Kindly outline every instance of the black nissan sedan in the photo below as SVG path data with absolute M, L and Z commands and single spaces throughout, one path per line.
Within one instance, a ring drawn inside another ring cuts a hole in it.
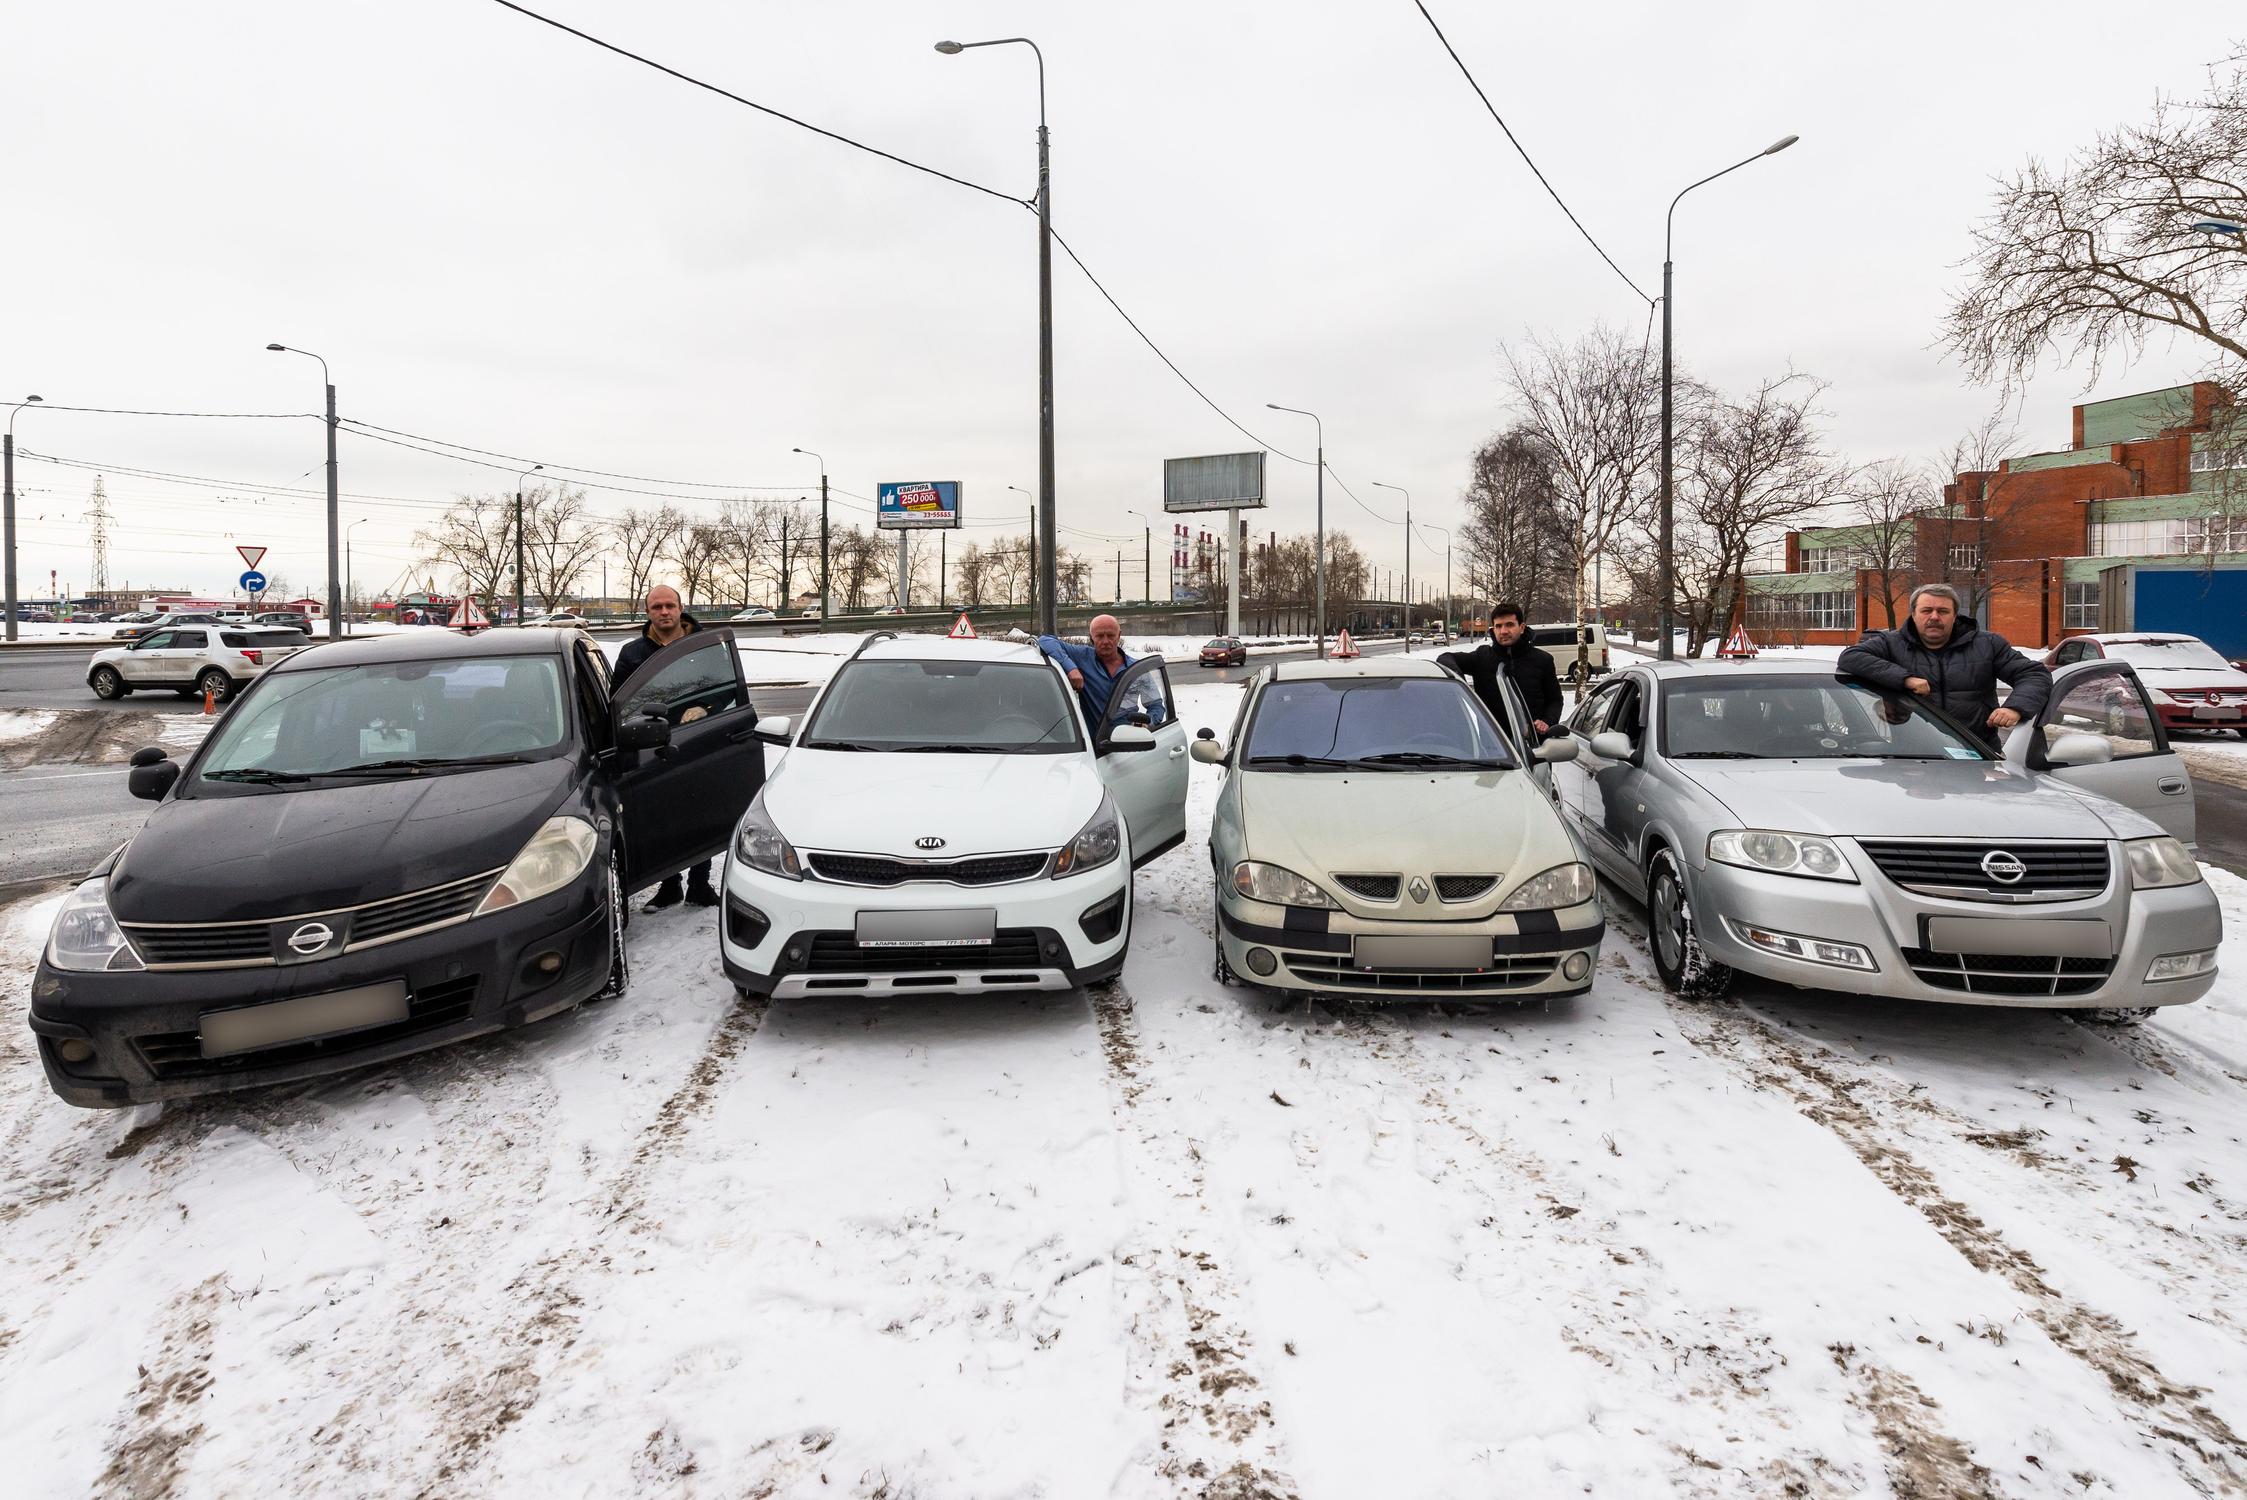
M 720 851 L 764 779 L 763 748 L 728 630 L 701 630 L 657 652 L 611 696 L 601 651 L 579 633 L 520 629 L 471 636 L 429 631 L 315 645 L 274 666 L 245 691 L 183 768 L 154 748 L 133 756 L 132 793 L 157 803 L 139 834 L 103 861 L 63 904 L 36 972 L 28 1014 L 50 1085 L 72 1105 L 110 1107 L 233 1090 L 341 1071 L 542 1018 L 625 987 L 626 893 Z

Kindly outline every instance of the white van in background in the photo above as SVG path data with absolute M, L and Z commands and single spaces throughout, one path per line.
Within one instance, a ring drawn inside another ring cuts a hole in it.
M 1610 669 L 1609 649 L 1604 625 L 1596 623 L 1573 625 L 1565 623 L 1530 625 L 1529 640 L 1552 657 L 1562 682 L 1568 683 L 1576 669 L 1580 643 L 1591 676 L 1605 675 Z

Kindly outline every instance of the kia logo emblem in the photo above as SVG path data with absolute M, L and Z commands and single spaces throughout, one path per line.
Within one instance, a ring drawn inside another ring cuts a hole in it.
M 1995 881 L 2006 884 L 2018 883 L 2027 873 L 2027 866 L 2019 858 L 2004 850 L 1991 850 L 1982 858 L 1980 865 L 1985 875 Z
M 286 940 L 288 948 L 301 955 L 310 956 L 326 948 L 334 939 L 333 930 L 323 923 L 315 921 L 304 924 L 293 931 Z
M 916 847 L 925 850 L 932 850 L 939 849 L 945 846 L 947 841 L 939 836 L 923 836 L 915 840 Z

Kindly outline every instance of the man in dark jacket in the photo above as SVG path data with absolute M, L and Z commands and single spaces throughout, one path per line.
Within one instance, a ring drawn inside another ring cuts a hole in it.
M 610 670 L 610 686 L 613 691 L 659 650 L 699 630 L 699 623 L 684 611 L 678 592 L 668 585 L 658 584 L 650 589 L 645 605 L 647 622 L 641 635 L 624 644 Z M 665 878 L 642 909 L 651 912 L 686 902 L 699 907 L 715 907 L 720 901 L 710 881 L 711 861 L 706 860 L 690 869 L 683 890 L 680 875 Z M 705 716 L 702 707 L 687 708 L 681 722 L 688 722 Z
M 1909 603 L 1909 620 L 1899 629 L 1873 632 L 1840 654 L 1837 669 L 1882 688 L 1920 695 L 1995 749 L 2004 732 L 2040 711 L 2050 698 L 2051 672 L 1960 611 L 1959 594 L 1947 584 L 1928 584 L 1914 590 Z M 2001 679 L 2012 687 L 2003 706 L 1998 705 L 1996 684 Z
M 1531 716 L 1536 732 L 1542 737 L 1562 718 L 1564 706 L 1557 670 L 1550 655 L 1529 641 L 1521 605 L 1501 602 L 1492 609 L 1492 640 L 1469 652 L 1445 652 L 1436 658 L 1438 664 L 1467 678 L 1482 701 L 1501 725 L 1508 722 L 1498 678 L 1501 673 L 1513 682 Z

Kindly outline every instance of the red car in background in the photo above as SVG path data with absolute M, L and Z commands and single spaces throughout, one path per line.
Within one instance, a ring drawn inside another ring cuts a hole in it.
M 2137 674 L 2165 727 L 2171 730 L 2232 731 L 2247 738 L 2247 673 L 2197 637 L 2167 632 L 2086 634 L 2067 638 L 2046 657 L 2047 664 L 2056 667 L 2084 660 L 2107 659 L 2125 662 Z
M 1236 637 L 1221 637 L 1210 640 L 1200 649 L 1199 664 L 1204 667 L 1235 665 L 1245 666 L 1247 659 L 1247 648 L 1244 641 Z

